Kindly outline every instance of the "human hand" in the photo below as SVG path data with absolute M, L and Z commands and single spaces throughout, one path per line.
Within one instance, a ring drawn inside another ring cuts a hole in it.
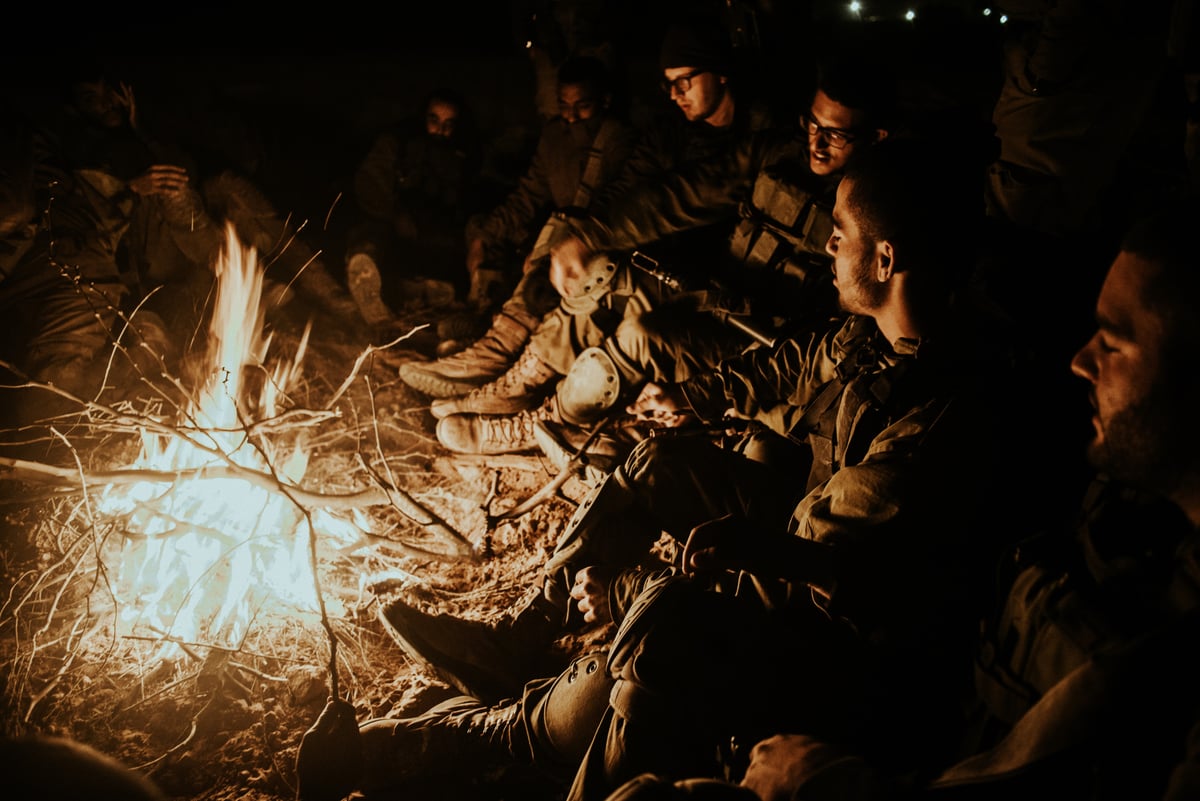
M 562 297 L 571 297 L 576 291 L 575 285 L 581 281 L 582 277 L 587 275 L 587 266 L 593 254 L 591 250 L 582 239 L 572 234 L 562 234 L 555 237 L 550 249 L 550 282 Z
M 863 760 L 836 747 L 807 735 L 795 734 L 778 734 L 757 743 L 751 751 L 750 762 L 739 785 L 752 790 L 764 801 L 781 801 L 802 796 L 817 801 L 851 798 L 863 801 L 883 796 L 875 774 Z
M 674 428 L 680 426 L 691 417 L 692 413 L 677 385 L 662 385 L 651 382 L 647 382 L 633 403 L 626 407 L 627 412 L 641 420 L 660 427 Z
M 121 82 L 117 91 L 114 92 L 114 103 L 120 108 L 124 109 L 130 126 L 134 131 L 138 130 L 139 124 L 137 113 L 136 101 L 132 87 L 125 82 Z
M 189 182 L 188 171 L 184 168 L 176 165 L 160 164 L 153 165 L 144 173 L 129 181 L 128 185 L 130 190 L 141 196 L 158 195 L 176 195 L 186 190 Z
M 302 737 L 297 756 L 296 768 L 300 801 L 339 801 L 355 789 L 363 769 L 362 743 L 353 705 L 346 700 L 330 698 L 316 721 Z
M 477 237 L 469 240 L 467 247 L 466 262 L 466 266 L 469 277 L 473 277 L 482 265 L 485 259 L 485 249 L 483 240 Z
M 748 568 L 751 560 L 750 543 L 758 543 L 762 538 L 749 536 L 748 528 L 750 524 L 744 517 L 728 514 L 693 527 L 685 544 L 682 560 L 684 573 L 691 574 Z
M 612 616 L 608 593 L 612 578 L 611 570 L 597 566 L 589 566 L 577 571 L 570 595 L 576 602 L 577 608 L 583 613 L 585 622 L 605 624 L 612 621 Z

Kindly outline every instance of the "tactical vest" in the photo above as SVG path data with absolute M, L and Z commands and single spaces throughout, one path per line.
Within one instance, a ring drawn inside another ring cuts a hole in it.
M 899 373 L 906 369 L 907 360 L 892 368 L 885 368 L 881 365 L 879 352 L 874 346 L 874 323 L 864 317 L 859 324 L 844 333 L 850 334 L 844 342 L 844 356 L 837 365 L 836 374 L 820 391 L 789 430 L 789 437 L 795 440 L 807 439 L 814 457 L 807 487 L 809 491 L 830 478 L 845 464 L 860 461 L 881 427 L 880 417 Z
M 833 230 L 832 215 L 833 198 L 829 192 L 817 192 L 775 168 L 768 168 L 759 173 L 754 183 L 750 199 L 742 203 L 739 211 L 741 218 L 730 240 L 730 253 L 737 262 L 751 268 L 772 271 L 786 278 L 783 284 L 789 293 L 799 290 L 817 281 L 827 281 L 831 261 L 824 248 Z M 811 182 L 812 176 L 804 176 Z

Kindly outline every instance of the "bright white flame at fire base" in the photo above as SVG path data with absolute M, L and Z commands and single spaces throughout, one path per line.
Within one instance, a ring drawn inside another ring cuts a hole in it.
M 101 497 L 102 513 L 122 518 L 126 536 L 117 583 L 121 634 L 237 648 L 255 618 L 270 611 L 267 605 L 283 602 L 294 612 L 315 612 L 317 604 L 309 557 L 310 524 L 300 508 L 279 491 L 236 477 L 205 477 L 201 475 L 169 483 L 148 481 L 107 487 Z M 307 336 L 301 342 L 295 356 L 268 370 L 265 359 L 271 340 L 262 336 L 261 301 L 263 278 L 254 250 L 242 248 L 231 226 L 227 228 L 227 247 L 216 265 L 217 286 L 210 332 L 207 380 L 173 424 L 181 436 L 143 432 L 142 451 L 134 467 L 170 471 L 237 466 L 275 475 L 283 485 L 297 485 L 307 469 L 306 455 L 299 440 L 282 449 L 248 433 L 251 422 L 275 416 L 289 388 L 299 379 Z M 347 524 L 322 513 L 324 522 Z M 252 394 L 249 385 L 261 385 Z

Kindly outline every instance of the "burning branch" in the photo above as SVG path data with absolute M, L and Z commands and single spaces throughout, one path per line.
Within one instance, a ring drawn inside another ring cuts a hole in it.
M 215 467 L 168 469 L 132 468 L 83 472 L 48 464 L 0 456 L 0 466 L 20 477 L 37 480 L 74 491 L 107 486 L 143 483 L 175 483 L 186 480 L 209 480 L 235 478 L 269 491 L 283 492 L 307 509 L 349 509 L 389 504 L 454 550 L 457 557 L 476 558 L 477 554 L 469 540 L 405 491 L 388 483 L 378 474 L 372 474 L 377 485 L 351 493 L 323 493 L 283 484 L 277 475 L 234 464 Z M 444 557 L 436 552 L 420 549 L 415 552 L 423 556 Z M 380 541 L 388 538 L 364 536 L 365 539 Z

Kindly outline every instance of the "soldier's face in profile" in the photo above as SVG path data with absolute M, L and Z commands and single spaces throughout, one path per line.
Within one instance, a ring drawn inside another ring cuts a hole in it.
M 875 278 L 877 250 L 876 244 L 861 229 L 848 199 L 853 189 L 853 179 L 844 179 L 838 185 L 833 215 L 834 228 L 826 245 L 826 251 L 835 258 L 832 268 L 840 306 L 845 312 L 870 315 L 878 310 L 886 298 L 886 285 Z
M 1188 382 L 1181 386 L 1172 385 L 1168 360 L 1163 358 L 1171 335 L 1163 318 L 1152 312 L 1144 301 L 1146 280 L 1158 270 L 1158 266 L 1137 254 L 1121 251 L 1109 269 L 1096 306 L 1097 330 L 1071 361 L 1071 372 L 1089 382 L 1088 394 L 1094 412 L 1092 420 L 1093 435 L 1086 452 L 1092 466 L 1118 480 L 1168 495 L 1191 463 L 1195 410 Z

